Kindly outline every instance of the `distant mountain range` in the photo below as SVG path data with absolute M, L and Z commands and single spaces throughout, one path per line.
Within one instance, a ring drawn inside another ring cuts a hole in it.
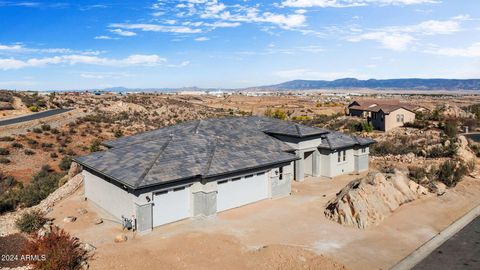
M 480 79 L 418 79 L 414 78 L 408 79 L 394 79 L 378 80 L 374 79 L 364 80 L 359 80 L 355 78 L 345 78 L 331 81 L 319 80 L 295 80 L 273 85 L 259 87 L 265 89 L 292 90 L 325 89 L 332 89 L 345 88 L 350 89 L 354 88 L 377 89 L 388 89 L 411 90 L 480 90 Z

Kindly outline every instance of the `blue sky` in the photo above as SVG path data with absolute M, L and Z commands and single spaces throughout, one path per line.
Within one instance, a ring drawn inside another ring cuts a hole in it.
M 316 0 L 232 1 L 210 0 L 160 1 L 16 1 L 0 0 L 0 88 L 37 90 L 102 88 L 115 86 L 136 87 L 184 87 L 189 86 L 231 88 L 272 84 L 294 79 L 335 79 L 344 77 L 371 78 L 480 78 L 480 3 L 476 0 Z

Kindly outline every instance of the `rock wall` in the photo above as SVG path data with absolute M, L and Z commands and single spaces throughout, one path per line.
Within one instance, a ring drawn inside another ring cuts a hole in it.
M 330 219 L 344 225 L 351 226 L 364 229 L 370 226 L 378 224 L 387 216 L 401 205 L 415 200 L 421 196 L 428 194 L 428 190 L 421 186 L 410 180 L 400 171 L 396 170 L 393 174 L 383 174 L 379 172 L 370 172 L 366 177 L 352 181 L 338 193 L 336 197 L 328 203 L 324 213 Z

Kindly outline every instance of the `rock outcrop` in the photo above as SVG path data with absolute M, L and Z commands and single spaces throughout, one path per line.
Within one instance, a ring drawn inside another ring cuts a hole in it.
M 373 225 L 376 225 L 401 205 L 413 201 L 420 197 L 428 194 L 428 190 L 412 181 L 408 179 L 406 175 L 397 170 L 391 174 L 383 174 L 379 172 L 370 172 L 366 177 L 352 181 L 338 193 L 336 197 L 328 203 L 324 214 L 330 219 L 344 225 L 351 226 L 363 229 Z
M 462 160 L 465 164 L 468 164 L 476 161 L 476 156 L 474 152 L 470 149 L 468 145 L 468 141 L 465 136 L 458 136 L 458 147 L 456 155 L 458 159 Z

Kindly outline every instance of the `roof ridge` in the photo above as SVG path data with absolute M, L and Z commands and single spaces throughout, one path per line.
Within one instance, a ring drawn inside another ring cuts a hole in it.
M 302 136 L 302 134 L 300 128 L 298 124 L 295 124 L 295 127 L 297 132 L 300 137 Z
M 170 134 L 169 140 L 166 141 L 155 157 L 153 161 L 144 171 L 140 176 L 136 185 L 137 188 L 141 183 L 142 183 L 146 176 L 150 171 L 158 160 L 166 148 L 173 139 L 173 134 Z
M 213 159 L 215 153 L 218 140 L 218 138 L 217 136 L 213 142 L 213 147 L 211 151 L 211 155 L 208 158 L 207 164 L 205 169 L 202 175 L 204 176 L 207 175 L 210 169 Z

